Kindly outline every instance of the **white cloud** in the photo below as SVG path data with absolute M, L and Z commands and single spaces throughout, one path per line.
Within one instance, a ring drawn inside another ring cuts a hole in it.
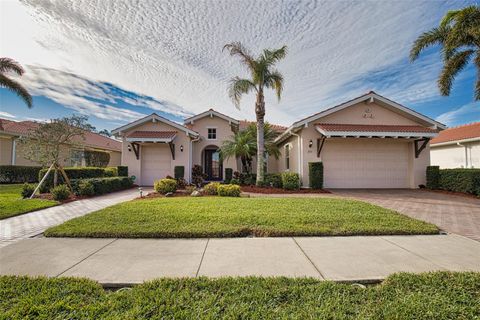
M 9 118 L 13 119 L 17 117 L 16 116 L 10 113 L 6 112 L 0 111 L 0 117 Z
M 14 57 L 24 64 L 33 64 L 66 71 L 97 82 L 108 82 L 120 87 L 168 102 L 159 106 L 153 102 L 143 102 L 150 108 L 179 108 L 178 114 L 185 112 L 197 113 L 211 107 L 238 118 L 253 118 L 253 97 L 247 97 L 243 102 L 241 111 L 236 110 L 226 94 L 226 83 L 231 76 L 245 74 L 238 61 L 220 50 L 226 42 L 241 41 L 256 52 L 265 47 L 289 46 L 289 55 L 277 66 L 285 75 L 285 91 L 281 102 L 277 103 L 270 93 L 267 98 L 267 118 L 273 122 L 288 124 L 299 118 L 372 89 L 408 104 L 422 99 L 427 100 L 437 95 L 435 84 L 439 59 L 423 58 L 412 67 L 406 60 L 411 43 L 421 32 L 434 26 L 448 9 L 465 5 L 459 1 L 329 1 L 231 1 L 227 0 L 209 1 L 186 0 L 182 1 L 141 1 L 134 4 L 128 0 L 106 0 L 94 2 L 88 0 L 64 1 L 42 0 L 24 0 L 20 3 L 3 1 L 1 5 L 0 33 L 2 40 L 1 55 Z M 92 108 L 91 112 L 98 112 L 106 118 L 121 110 Z M 70 95 L 68 99 L 80 110 L 87 113 L 85 103 Z M 20 18 L 23 24 L 21 30 L 11 30 Z M 60 100 L 64 92 L 48 92 Z M 400 66 L 394 76 L 389 75 L 393 66 Z M 127 111 L 122 117 L 128 118 L 136 116 Z M 80 83 L 78 89 L 82 92 L 87 89 Z M 382 73 L 387 80 L 382 82 Z M 91 92 L 101 96 L 102 92 Z
M 464 123 L 470 123 L 480 121 L 480 103 L 470 103 L 465 105 L 451 111 L 446 112 L 438 116 L 436 120 L 449 126 L 458 125 Z

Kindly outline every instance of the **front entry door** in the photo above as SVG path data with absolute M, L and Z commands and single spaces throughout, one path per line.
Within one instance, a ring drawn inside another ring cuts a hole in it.
M 205 172 L 207 176 L 207 180 L 222 180 L 222 165 L 220 157 L 219 151 L 215 149 L 209 149 L 205 150 Z

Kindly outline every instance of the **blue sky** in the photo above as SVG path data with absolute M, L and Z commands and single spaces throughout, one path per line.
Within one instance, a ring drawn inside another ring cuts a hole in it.
M 28 109 L 16 96 L 4 89 L 0 89 L 0 116 L 16 120 L 32 119 L 43 120 L 78 113 L 88 115 L 91 123 L 99 129 L 112 129 L 154 111 L 175 121 L 212 107 L 239 119 L 254 119 L 253 96 L 245 97 L 239 110 L 235 109 L 226 92 L 228 80 L 235 75 L 246 75 L 239 63 L 221 50 L 224 44 L 233 41 L 241 41 L 255 54 L 264 48 L 274 48 L 287 45 L 290 53 L 277 67 L 285 75 L 285 90 L 281 101 L 277 102 L 272 93 L 267 96 L 267 121 L 284 125 L 372 90 L 451 126 L 480 120 L 480 103 L 473 102 L 473 86 L 476 75 L 472 64 L 459 75 L 449 98 L 440 96 L 436 83 L 442 64 L 437 48 L 428 49 L 413 65 L 408 60 L 408 53 L 412 43 L 419 34 L 435 26 L 446 11 L 468 5 L 474 1 L 292 1 L 226 1 L 143 1 L 139 2 L 106 0 L 94 3 L 88 0 L 62 1 L 36 0 L 2 0 L 0 4 L 0 55 L 17 59 L 26 69 L 26 74 L 19 80 L 34 94 L 34 108 Z

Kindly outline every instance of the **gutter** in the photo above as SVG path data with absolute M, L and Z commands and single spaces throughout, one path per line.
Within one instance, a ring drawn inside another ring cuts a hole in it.
M 468 162 L 469 164 L 468 157 L 468 149 L 466 145 L 463 145 L 459 142 L 457 142 L 457 145 L 461 147 L 464 147 L 465 155 L 465 168 L 468 168 Z
M 296 136 L 298 139 L 298 173 L 300 177 L 300 181 L 302 181 L 303 177 L 303 149 L 303 145 L 301 136 L 299 134 L 293 133 L 291 131 L 291 135 Z
M 433 144 L 430 145 L 431 148 L 443 146 L 448 145 L 454 145 L 459 143 L 463 143 L 480 141 L 480 137 L 474 137 L 476 138 L 471 138 L 458 140 L 454 140 L 450 141 L 437 143 Z
M 189 153 L 189 163 L 188 178 L 188 182 L 191 183 L 192 177 L 193 159 L 192 160 L 193 154 L 193 142 L 197 142 L 201 139 L 199 135 L 197 138 L 191 139 L 190 138 Z

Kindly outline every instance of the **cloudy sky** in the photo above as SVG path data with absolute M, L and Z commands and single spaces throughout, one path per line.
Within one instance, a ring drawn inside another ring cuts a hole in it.
M 419 34 L 435 26 L 448 10 L 462 7 L 474 1 L 361 1 L 187 0 L 183 1 L 89 0 L 0 0 L 0 55 L 15 59 L 25 66 L 26 74 L 19 80 L 34 94 L 34 108 L 28 109 L 16 96 L 0 88 L 0 116 L 16 120 L 31 119 L 41 120 L 77 113 L 88 115 L 91 123 L 99 129 L 111 129 L 154 111 L 177 122 L 185 117 L 212 108 L 240 119 L 254 119 L 253 97 L 245 97 L 239 110 L 235 109 L 226 92 L 228 80 L 235 75 L 247 76 L 239 62 L 222 51 L 223 44 L 239 40 L 255 54 L 266 48 L 276 48 L 287 44 L 289 55 L 277 67 L 285 76 L 285 90 L 281 101 L 277 102 L 273 94 L 267 95 L 267 118 L 270 122 L 287 125 L 298 119 L 372 90 L 449 125 L 480 121 L 480 104 L 473 102 L 474 69 L 471 65 L 458 76 L 451 97 L 441 97 L 436 86 L 436 79 L 442 67 L 437 47 L 427 50 L 414 65 L 408 62 L 408 53 L 412 43 Z

